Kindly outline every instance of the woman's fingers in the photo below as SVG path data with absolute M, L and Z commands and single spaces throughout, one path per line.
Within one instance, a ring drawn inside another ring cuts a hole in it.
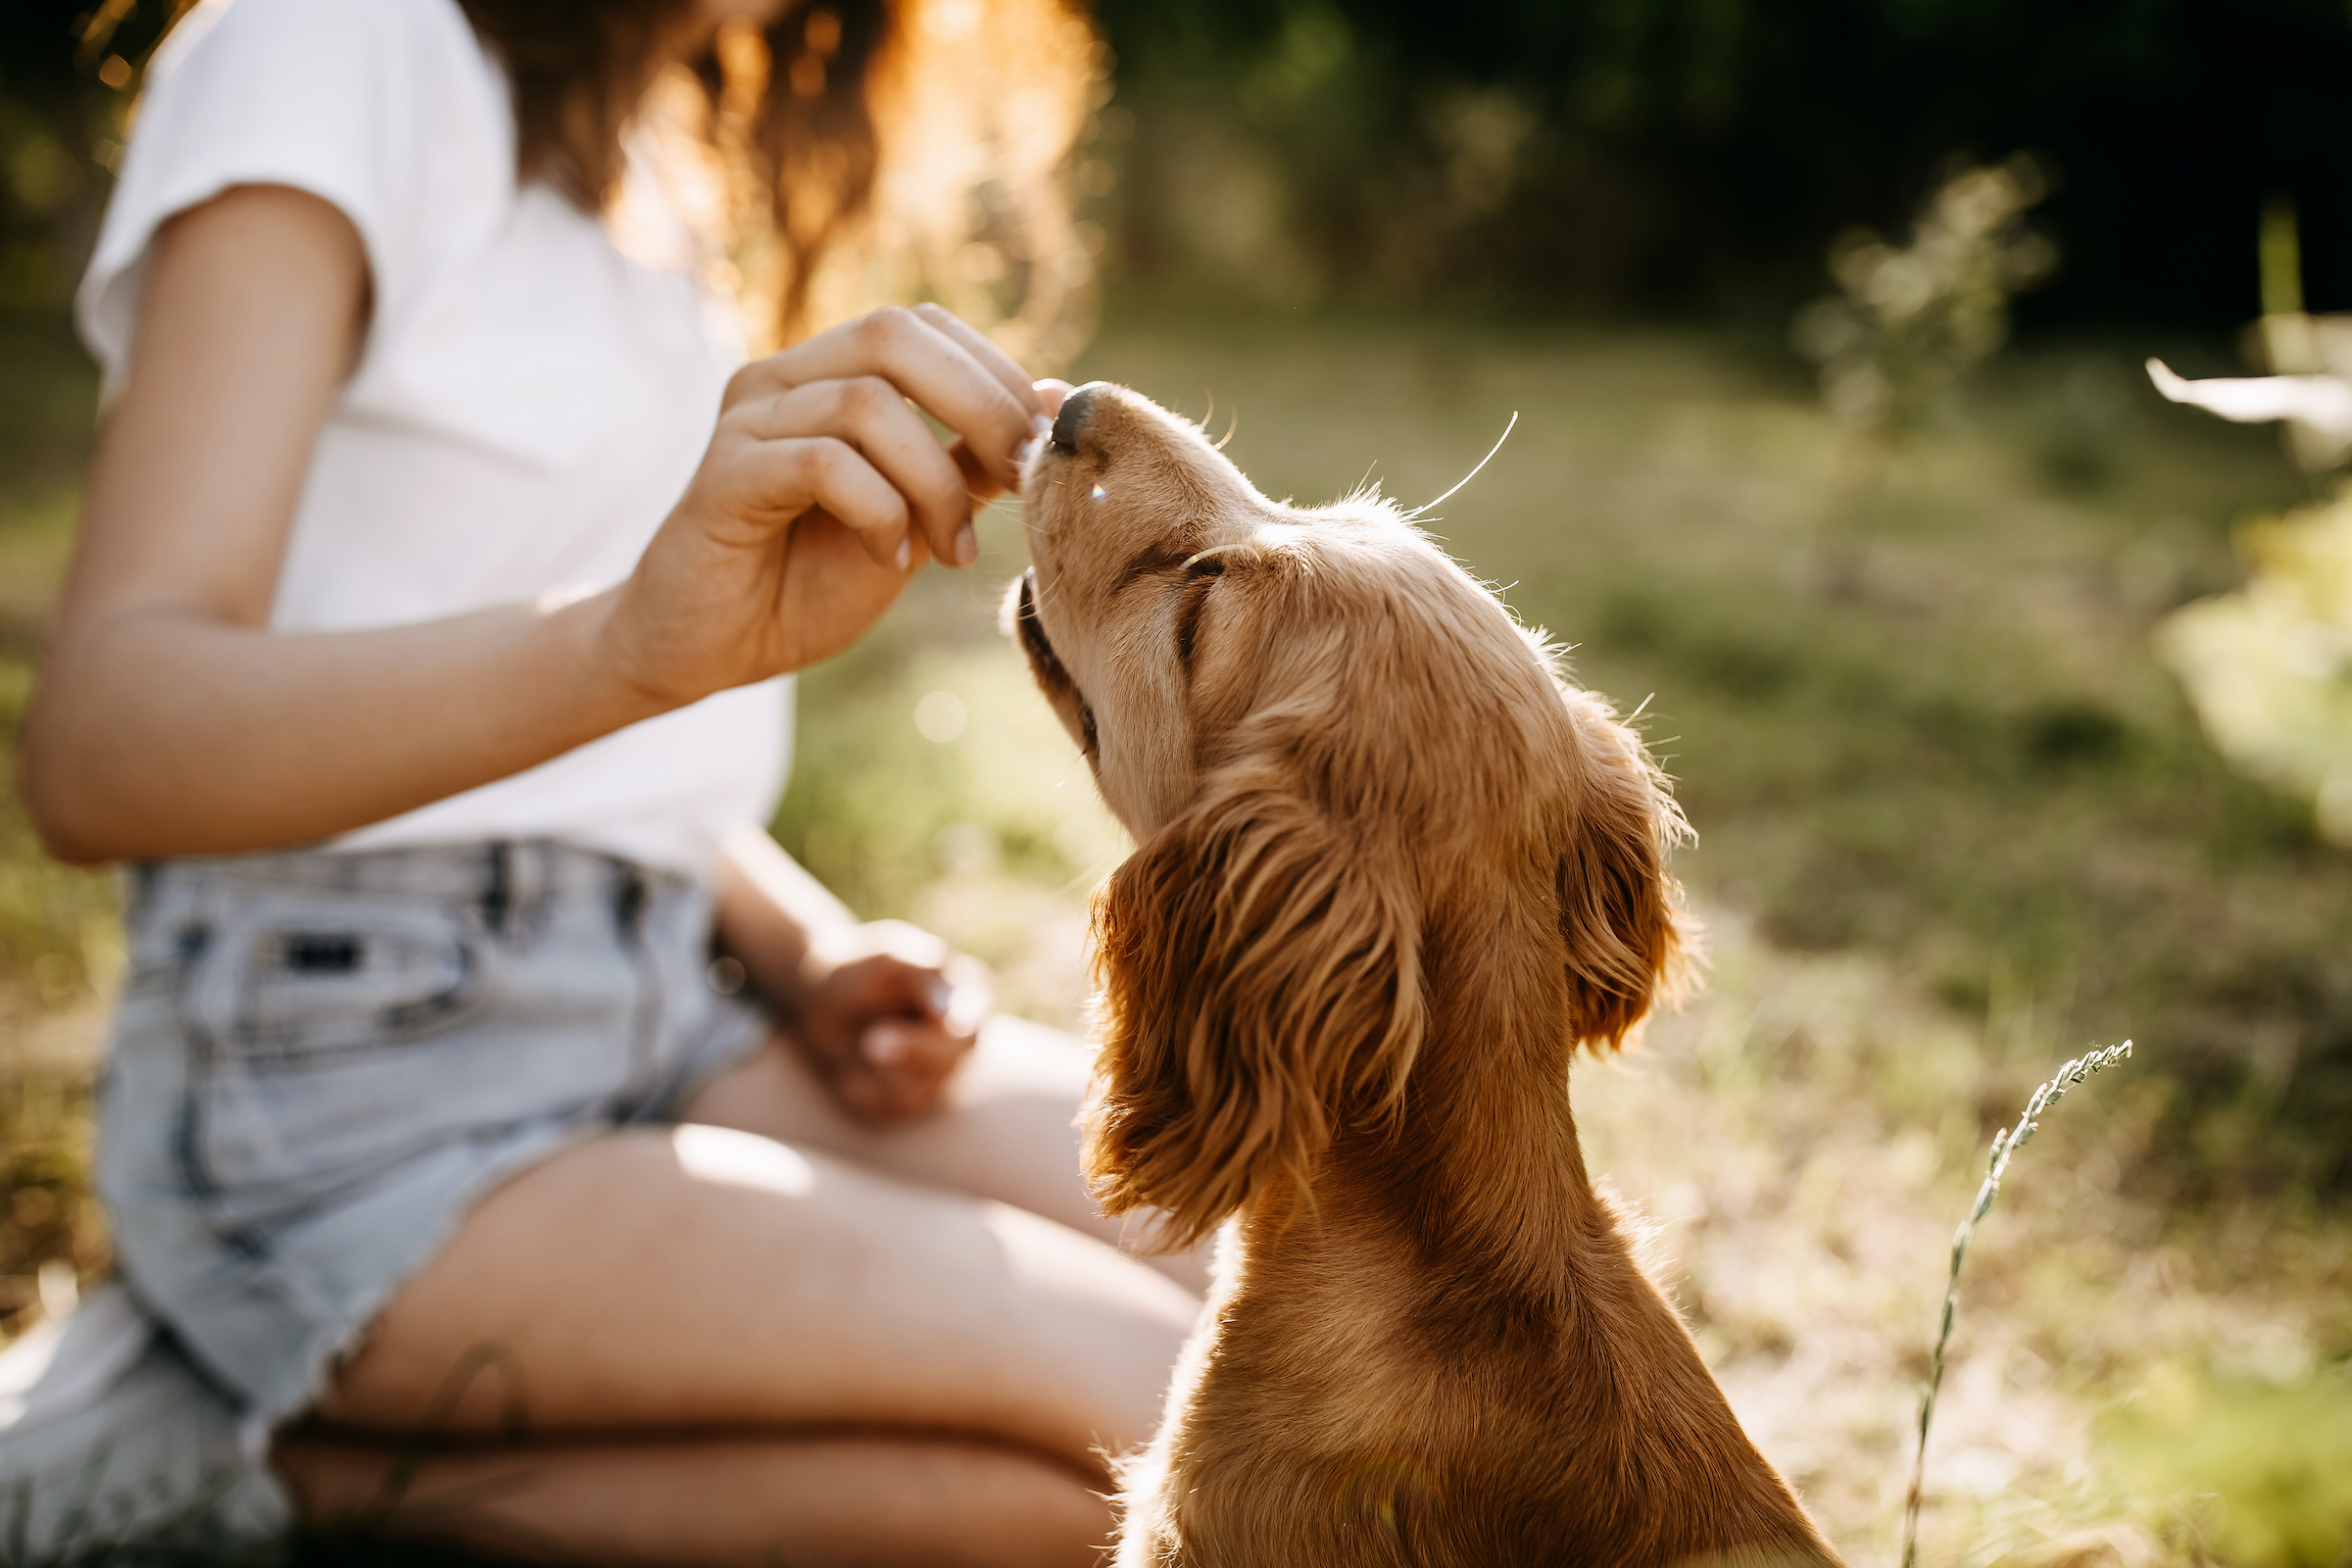
M 789 520 L 816 505 L 852 531 L 868 557 L 880 565 L 906 573 L 917 564 L 909 510 L 900 491 L 851 444 L 832 435 L 745 442 L 738 460 L 737 481 L 769 501 L 765 511 Z
M 967 565 L 964 550 L 973 505 L 963 471 L 891 383 L 876 376 L 815 382 L 736 406 L 722 417 L 760 441 L 825 435 L 850 443 L 896 489 L 911 509 L 912 518 L 934 556 Z
M 913 307 L 915 313 L 935 328 L 958 343 L 1012 395 L 1016 402 L 1026 405 L 1036 402 L 1032 379 L 1008 355 L 984 333 L 937 303 L 926 302 Z
M 865 1026 L 857 1044 L 861 1070 L 844 1076 L 866 1079 L 883 1097 L 889 1107 L 905 1114 L 937 1103 L 947 1084 L 971 1050 L 971 1039 L 954 1037 L 932 1024 L 908 1018 L 881 1018 Z
M 1038 408 L 1033 392 L 1015 388 L 981 363 L 970 348 L 910 308 L 889 307 L 835 327 L 744 368 L 730 388 L 729 403 L 814 381 L 880 375 L 974 447 L 1003 485 L 1015 479 L 1017 449 L 1032 436 Z

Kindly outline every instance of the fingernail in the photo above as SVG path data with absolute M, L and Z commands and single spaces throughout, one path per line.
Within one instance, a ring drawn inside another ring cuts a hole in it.
M 979 554 L 974 527 L 967 523 L 957 534 L 955 543 L 956 564 L 969 567 L 977 559 Z
M 907 1043 L 903 1032 L 893 1028 L 877 1027 L 867 1031 L 861 1043 L 864 1056 L 875 1065 L 885 1067 L 895 1064 L 906 1054 Z
M 907 569 L 911 561 L 911 544 L 909 539 L 903 538 L 897 549 L 895 557 L 897 567 L 902 570 Z
M 988 1013 L 993 1000 L 987 988 L 980 985 L 967 985 L 956 989 L 949 1005 L 942 1009 L 943 1018 L 950 1031 L 956 1034 L 969 1034 L 979 1029 Z
M 944 1017 L 949 1011 L 954 996 L 954 990 L 945 980 L 934 981 L 929 992 L 930 1007 L 934 1013 Z
M 1033 416 L 1032 427 L 1034 436 L 1042 440 L 1050 437 L 1054 427 L 1054 419 L 1042 413 Z

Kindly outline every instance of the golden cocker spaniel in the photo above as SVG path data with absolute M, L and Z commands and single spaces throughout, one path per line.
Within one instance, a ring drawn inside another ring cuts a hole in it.
M 1023 485 L 1032 567 L 1009 594 L 1005 613 L 1040 684 L 1139 847 L 1099 895 L 1100 1062 L 1086 1125 L 1087 1172 L 1105 1210 L 1159 1209 L 1170 1243 L 1195 1243 L 1233 1218 L 1207 1318 L 1183 1357 L 1157 1438 L 1123 1467 L 1121 1568 L 1745 1564 L 1837 1562 L 1786 1484 L 1747 1440 L 1675 1312 L 1643 1273 L 1583 1162 L 1567 1092 L 1574 1050 L 1615 1047 L 1678 978 L 1687 935 L 1664 857 L 1685 824 L 1640 742 L 1601 698 L 1566 684 L 1548 648 L 1387 503 L 1360 499 L 1310 512 L 1267 500 L 1191 425 L 1128 390 L 1099 382 L 1070 394 Z

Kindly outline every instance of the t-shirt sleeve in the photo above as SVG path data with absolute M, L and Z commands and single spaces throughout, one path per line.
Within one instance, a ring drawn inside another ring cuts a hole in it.
M 277 184 L 308 191 L 337 207 L 356 225 L 370 269 L 374 321 L 396 318 L 431 265 L 436 242 L 459 208 L 501 179 L 512 185 L 511 131 L 483 145 L 482 107 L 492 97 L 504 108 L 503 86 L 484 84 L 493 72 L 453 0 L 207 0 L 167 40 L 150 71 L 121 173 L 75 304 L 82 336 L 105 368 L 110 398 L 127 368 L 143 271 L 155 232 L 169 219 L 239 184 Z

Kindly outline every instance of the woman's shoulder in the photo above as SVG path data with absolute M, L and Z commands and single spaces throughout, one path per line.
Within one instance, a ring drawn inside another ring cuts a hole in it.
M 168 40 L 150 75 L 116 200 L 119 207 L 161 206 L 157 217 L 233 182 L 278 182 L 313 191 L 344 209 L 374 248 L 383 228 L 430 226 L 435 215 L 469 209 L 512 189 L 514 141 L 504 74 L 485 51 L 456 0 L 206 0 Z
M 367 247 L 379 317 L 393 308 L 448 245 L 499 220 L 514 193 L 514 139 L 505 79 L 455 0 L 205 0 L 167 38 L 152 67 L 79 303 L 84 335 L 111 368 L 126 356 L 142 261 L 156 229 L 172 217 L 238 184 L 279 184 L 317 194 L 350 218 Z

